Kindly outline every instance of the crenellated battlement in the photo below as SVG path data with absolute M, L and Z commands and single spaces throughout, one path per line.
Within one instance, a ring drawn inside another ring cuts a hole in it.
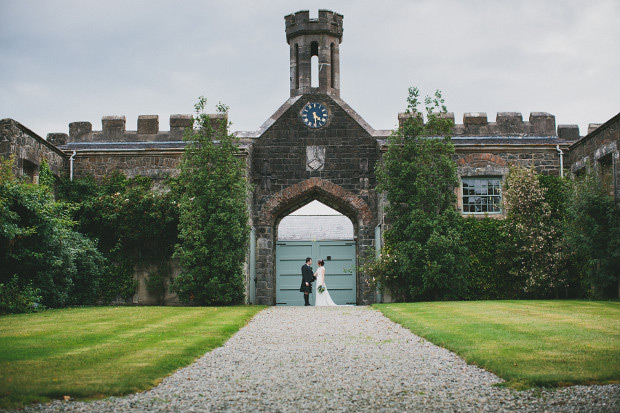
M 193 117 L 189 114 L 172 114 L 169 120 L 169 131 L 159 131 L 159 115 L 139 115 L 137 121 L 137 131 L 126 131 L 126 116 L 102 116 L 102 127 L 100 131 L 94 131 L 91 122 L 73 122 L 69 124 L 69 134 L 59 133 L 48 133 L 48 141 L 58 146 L 73 142 L 151 142 L 182 141 L 186 129 L 193 127 Z M 228 125 L 228 114 L 209 114 L 215 128 L 219 128 L 222 120 Z
M 310 14 L 308 10 L 304 10 L 285 16 L 286 35 L 289 45 L 291 39 L 304 34 L 327 34 L 336 37 L 341 41 L 343 33 L 343 15 L 334 12 L 329 10 L 319 10 L 317 19 L 311 19 Z
M 557 137 L 561 139 L 571 140 L 575 140 L 579 139 L 579 129 L 577 125 L 558 125 L 556 130 L 555 116 L 545 112 L 531 112 L 528 121 L 523 121 L 523 115 L 519 112 L 499 112 L 497 113 L 495 122 L 489 122 L 485 112 L 469 112 L 463 114 L 463 123 L 454 125 L 452 132 L 453 137 Z M 399 127 L 402 127 L 404 120 L 411 116 L 401 112 L 398 116 L 399 122 Z M 441 116 L 455 121 L 454 113 L 449 112 Z

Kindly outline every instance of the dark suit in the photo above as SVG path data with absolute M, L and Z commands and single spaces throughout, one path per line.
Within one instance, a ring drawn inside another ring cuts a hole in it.
M 313 273 L 312 267 L 306 264 L 301 267 L 302 276 L 302 280 L 300 288 L 300 292 L 307 293 L 305 292 L 312 293 L 312 283 L 316 278 Z M 306 285 L 307 282 L 310 285 Z

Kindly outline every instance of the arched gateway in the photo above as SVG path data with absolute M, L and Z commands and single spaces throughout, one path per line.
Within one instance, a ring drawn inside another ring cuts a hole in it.
M 375 249 L 375 228 L 378 222 L 378 202 L 375 186 L 374 167 L 380 156 L 377 137 L 386 135 L 374 130 L 339 98 L 339 45 L 342 39 L 342 15 L 321 9 L 318 19 L 310 19 L 308 11 L 299 12 L 285 17 L 287 40 L 290 46 L 290 72 L 291 98 L 252 136 L 242 136 L 253 140 L 251 147 L 251 175 L 255 185 L 252 203 L 252 223 L 255 230 L 256 243 L 254 268 L 255 303 L 271 305 L 276 304 L 276 255 L 277 225 L 284 216 L 313 200 L 318 200 L 347 216 L 353 223 L 357 258 Z M 374 293 L 368 287 L 363 274 L 357 274 L 356 287 L 356 304 L 366 304 L 373 301 Z M 319 58 L 318 88 L 311 87 L 311 59 L 314 55 Z

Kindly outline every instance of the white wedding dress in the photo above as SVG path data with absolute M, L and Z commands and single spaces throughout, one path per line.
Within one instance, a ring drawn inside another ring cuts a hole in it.
M 316 276 L 317 277 L 316 282 L 316 295 L 315 306 L 338 306 L 332 300 L 327 288 L 325 284 L 325 268 L 326 267 L 322 266 L 317 269 Z M 325 286 L 325 290 L 321 293 L 319 290 L 319 286 Z

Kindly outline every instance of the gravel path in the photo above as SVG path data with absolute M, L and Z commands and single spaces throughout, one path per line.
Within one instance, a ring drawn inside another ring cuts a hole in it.
M 192 365 L 177 371 L 152 390 L 120 398 L 112 398 L 90 403 L 57 401 L 49 405 L 34 406 L 27 410 L 62 411 L 280 411 L 581 411 L 620 412 L 620 385 L 570 387 L 557 391 L 534 391 L 518 392 L 491 386 L 501 380 L 489 372 L 467 364 L 452 353 L 422 339 L 384 317 L 380 312 L 367 307 L 316 308 L 312 307 L 271 307 L 261 312 L 223 346 L 207 354 Z

